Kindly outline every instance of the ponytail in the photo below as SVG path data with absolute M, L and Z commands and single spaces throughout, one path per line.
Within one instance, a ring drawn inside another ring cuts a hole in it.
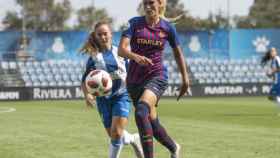
M 165 15 L 167 3 L 167 0 L 158 0 L 161 4 L 160 8 L 159 9 L 159 14 L 161 18 L 167 20 L 168 22 L 175 23 L 182 18 L 184 14 L 182 14 L 174 18 L 167 18 Z
M 271 55 L 271 50 L 268 50 L 265 54 L 261 59 L 261 65 L 264 66 L 268 63 L 267 62 L 271 59 L 270 53 Z
M 91 32 L 88 39 L 87 40 L 79 51 L 81 53 L 91 55 L 93 53 L 95 53 L 99 51 L 99 48 L 98 43 L 96 39 L 94 33 L 95 35 L 95 32 Z

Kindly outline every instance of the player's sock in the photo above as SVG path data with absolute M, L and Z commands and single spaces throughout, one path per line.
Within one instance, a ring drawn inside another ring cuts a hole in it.
M 153 129 L 153 134 L 157 141 L 159 142 L 167 148 L 170 152 L 174 153 L 176 150 L 176 145 L 173 139 L 169 136 L 164 128 L 160 123 L 158 118 L 154 119 L 156 120 L 151 120 L 151 122 Z
M 122 141 L 124 145 L 127 145 L 133 142 L 135 138 L 134 135 L 125 130 L 123 132 Z
M 135 115 L 136 124 L 137 124 L 139 132 L 142 145 L 145 158 L 153 158 L 153 132 L 151 123 L 149 117 L 149 108 L 146 102 L 140 101 L 137 106 L 136 108 Z
M 275 101 L 277 107 L 277 111 L 278 109 L 277 115 L 280 116 L 280 97 L 278 95 L 275 100 Z
M 109 158 L 119 158 L 122 147 L 123 146 L 122 141 L 121 139 L 117 139 L 115 140 L 111 140 L 109 152 Z
M 137 158 L 144 158 L 143 151 L 140 139 L 139 133 L 137 133 L 131 134 L 125 130 L 124 129 L 123 134 L 122 141 L 124 145 L 126 145 L 130 144 L 133 148 L 134 151 Z

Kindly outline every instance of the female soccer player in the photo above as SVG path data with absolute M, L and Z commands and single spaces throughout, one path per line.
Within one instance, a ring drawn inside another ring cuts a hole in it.
M 96 100 L 96 104 L 104 125 L 108 134 L 111 139 L 109 158 L 118 158 L 120 154 L 121 149 L 124 144 L 131 144 L 138 158 L 143 158 L 143 155 L 138 133 L 134 134 L 131 134 L 124 130 L 124 129 L 128 122 L 128 118 L 130 110 L 130 104 L 128 94 L 125 86 L 126 68 L 126 60 L 118 56 L 117 51 L 117 47 L 112 45 L 112 33 L 109 24 L 105 22 L 100 22 L 95 25 L 94 31 L 84 46 L 81 51 L 91 55 L 88 60 L 86 67 L 86 70 L 82 78 L 82 89 L 84 93 L 87 106 L 92 107 Z M 85 79 L 87 75 L 90 71 L 97 69 L 102 69 L 110 73 L 113 80 L 112 92 L 110 96 L 100 97 L 95 97 L 88 92 L 85 86 Z
M 159 121 L 156 110 L 156 106 L 160 97 L 167 87 L 167 71 L 162 62 L 162 54 L 167 40 L 173 49 L 173 52 L 182 77 L 182 83 L 178 99 L 186 93 L 189 87 L 189 81 L 185 63 L 182 51 L 179 45 L 177 34 L 174 27 L 167 21 L 163 18 L 160 17 L 160 11 L 162 7 L 163 9 L 165 4 L 160 0 L 143 0 L 143 4 L 145 13 L 145 16 L 135 17 L 129 20 L 129 28 L 123 32 L 119 47 L 119 55 L 123 57 L 131 59 L 129 65 L 127 77 L 127 88 L 134 105 L 136 109 L 135 116 L 136 123 L 138 127 L 145 158 L 153 158 L 153 136 L 157 140 L 169 150 L 171 154 L 171 158 L 178 158 L 180 147 L 174 140 L 170 138 L 166 131 Z
M 160 6 L 159 11 L 159 16 L 165 20 L 166 20 L 170 22 L 175 24 L 177 21 L 181 19 L 181 17 L 185 14 L 182 14 L 176 17 L 172 18 L 170 18 L 165 16 L 166 6 L 166 0 L 161 0 L 162 5 Z M 140 8 L 140 13 L 143 13 L 144 11 L 143 5 L 141 3 L 139 10 Z
M 270 91 L 268 98 L 271 100 L 276 102 L 279 108 L 280 108 L 280 58 L 277 54 L 277 52 L 276 48 L 271 48 L 263 57 L 261 61 L 262 65 L 264 65 L 268 63 L 268 61 L 271 61 L 271 68 L 269 72 L 267 72 L 267 76 L 272 78 L 274 81 L 274 83 Z

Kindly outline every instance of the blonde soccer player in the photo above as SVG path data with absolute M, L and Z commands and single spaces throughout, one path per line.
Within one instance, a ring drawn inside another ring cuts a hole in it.
M 177 64 L 181 74 L 182 83 L 180 87 L 180 91 L 178 99 L 186 93 L 187 93 L 189 86 L 189 79 L 184 58 L 176 30 L 172 24 L 162 16 L 165 9 L 166 1 L 164 0 L 142 0 L 145 16 L 135 17 L 129 20 L 129 28 L 123 32 L 119 47 L 119 55 L 130 59 L 128 72 L 126 77 L 128 91 L 131 98 L 132 98 L 135 109 L 135 118 L 140 136 L 145 158 L 154 158 L 153 143 L 153 138 L 154 138 L 169 150 L 171 158 L 179 158 L 180 145 L 173 140 L 168 134 L 166 130 L 160 122 L 157 113 L 157 105 L 160 98 L 168 85 L 168 81 L 167 70 L 162 61 L 165 45 L 168 42 L 173 49 L 173 53 Z

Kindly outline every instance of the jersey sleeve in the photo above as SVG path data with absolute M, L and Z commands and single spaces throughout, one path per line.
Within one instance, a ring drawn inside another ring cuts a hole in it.
M 280 67 L 280 57 L 277 56 L 275 62 L 275 68 L 279 69 Z
M 90 71 L 97 69 L 96 68 L 95 63 L 92 59 L 91 57 L 90 57 L 87 62 L 86 67 L 86 69 L 82 77 L 82 82 L 84 82 L 86 78 Z
M 131 19 L 130 19 L 127 24 L 126 28 L 122 33 L 122 37 L 126 37 L 131 38 L 133 34 L 134 30 L 133 32 L 134 28 L 134 23 L 136 22 L 135 18 Z
M 129 63 L 129 59 L 125 58 L 124 61 L 125 59 L 125 65 L 126 71 L 128 71 Z
M 271 62 L 271 68 L 275 69 L 279 69 L 280 67 L 280 59 L 277 55 Z
M 179 39 L 178 36 L 176 29 L 173 25 L 169 25 L 169 30 L 168 39 L 167 39 L 171 47 L 174 48 L 178 46 L 179 45 L 180 45 Z

